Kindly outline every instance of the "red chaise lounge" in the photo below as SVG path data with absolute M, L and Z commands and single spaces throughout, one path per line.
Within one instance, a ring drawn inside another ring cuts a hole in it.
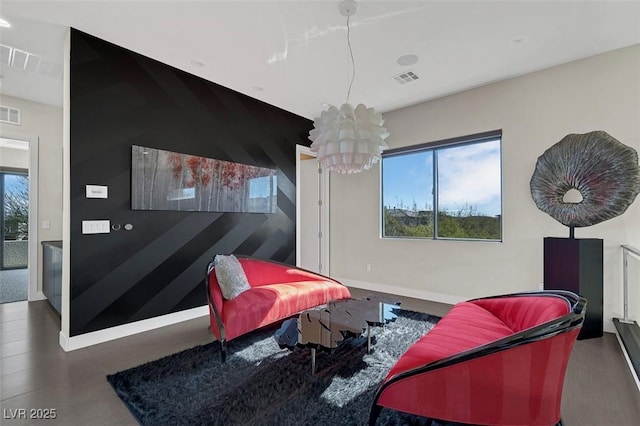
M 551 425 L 562 424 L 560 416 L 561 397 L 566 369 L 572 348 L 584 320 L 586 300 L 570 292 L 562 291 L 544 291 L 477 299 L 457 304 L 437 323 L 435 327 L 406 351 L 392 368 L 378 390 L 373 403 L 369 423 L 374 426 L 382 408 L 387 408 L 439 420 L 478 425 Z
M 332 300 L 351 298 L 348 288 L 337 281 L 322 275 L 286 264 L 249 257 L 237 256 L 251 288 L 230 299 L 225 299 L 216 275 L 213 260 L 208 264 L 206 278 L 207 294 L 210 316 L 210 329 L 221 344 L 221 358 L 224 363 L 226 356 L 226 342 L 259 328 L 294 315 L 300 312 L 326 303 Z

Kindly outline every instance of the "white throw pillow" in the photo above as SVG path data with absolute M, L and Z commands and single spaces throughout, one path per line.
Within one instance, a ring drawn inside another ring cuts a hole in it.
M 216 255 L 214 260 L 216 277 L 222 293 L 223 297 L 228 300 L 233 299 L 243 292 L 250 289 L 251 287 L 248 282 L 246 275 L 238 259 L 233 255 Z

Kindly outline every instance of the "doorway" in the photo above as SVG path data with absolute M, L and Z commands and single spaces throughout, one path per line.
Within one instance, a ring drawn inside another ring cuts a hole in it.
M 25 141 L 9 139 L 0 139 L 0 304 L 28 300 L 29 274 L 29 212 L 30 208 L 29 183 L 29 143 Z
M 329 173 L 320 169 L 316 156 L 308 147 L 296 145 L 296 196 L 297 200 L 296 205 L 297 212 L 296 217 L 296 265 L 302 268 L 325 275 L 330 275 L 329 247 Z

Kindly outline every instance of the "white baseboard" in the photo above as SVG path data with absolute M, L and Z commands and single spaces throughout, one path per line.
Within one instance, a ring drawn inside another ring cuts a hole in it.
M 453 305 L 454 304 L 467 300 L 467 298 L 443 294 L 424 291 L 415 289 L 399 287 L 376 283 L 366 282 L 344 278 L 336 277 L 336 279 L 345 285 L 351 287 L 368 290 L 408 297 Z
M 76 336 L 69 337 L 60 331 L 59 340 L 60 346 L 66 351 L 71 351 L 82 348 L 151 330 L 204 316 L 209 315 L 208 306 L 203 306 L 187 310 L 135 322 Z M 400 287 L 336 277 L 337 280 L 348 286 L 362 289 L 431 301 L 453 305 L 469 299 L 464 297 L 430 292 L 409 288 Z M 612 320 L 605 320 L 604 332 L 616 333 Z M 46 299 L 43 293 L 39 292 L 34 300 Z
M 30 298 L 29 301 L 34 301 L 47 300 L 47 298 L 42 291 L 37 291 L 35 295 Z
M 155 329 L 204 316 L 209 315 L 208 305 L 186 310 L 122 325 L 80 335 L 69 337 L 60 332 L 59 339 L 60 346 L 66 351 L 71 351 L 89 346 Z
M 616 332 L 615 326 L 612 319 L 606 319 L 605 317 L 604 322 L 603 332 L 613 333 L 617 333 Z
M 451 304 L 451 305 L 470 299 L 464 297 L 428 292 L 415 289 L 392 286 L 383 284 L 360 281 L 346 278 L 335 278 L 345 285 L 352 287 L 403 296 L 442 303 Z M 612 319 L 604 319 L 604 332 L 615 333 L 616 331 Z M 539 284 L 539 290 L 544 290 L 542 282 Z

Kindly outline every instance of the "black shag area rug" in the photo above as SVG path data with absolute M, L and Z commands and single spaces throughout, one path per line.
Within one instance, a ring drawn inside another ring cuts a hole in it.
M 309 348 L 280 349 L 273 336 L 278 326 L 264 328 L 229 342 L 226 364 L 220 362 L 220 348 L 218 342 L 195 347 L 106 377 L 109 382 L 139 422 L 146 425 L 367 425 L 373 397 L 379 385 L 398 358 L 414 342 L 430 330 L 439 318 L 425 314 L 398 309 L 396 320 L 382 327 L 372 327 L 373 343 L 371 353 L 366 352 L 366 337 L 349 338 L 333 351 L 317 351 L 317 374 L 311 375 L 311 357 Z M 436 426 L 442 423 L 389 410 L 382 409 L 377 425 L 419 425 Z

